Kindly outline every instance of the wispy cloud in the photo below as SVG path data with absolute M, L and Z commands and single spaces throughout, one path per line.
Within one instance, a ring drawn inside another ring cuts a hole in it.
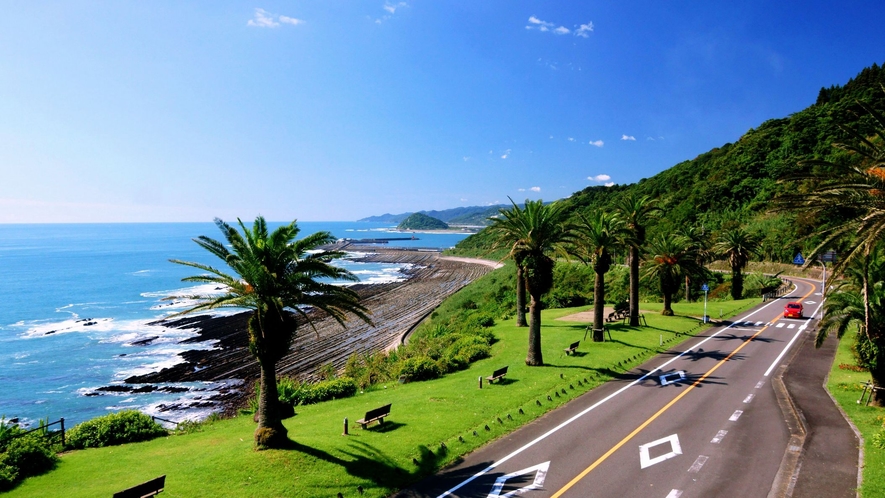
M 375 19 L 375 24 L 380 24 L 389 19 L 394 15 L 397 10 L 401 8 L 408 7 L 408 3 L 403 1 L 399 2 L 392 2 L 386 1 L 382 8 L 384 10 L 389 13 L 379 18 Z
M 604 146 L 604 141 L 602 140 L 595 140 L 597 141 L 593 141 L 587 142 L 591 145 L 593 145 L 600 148 Z
M 509 156 L 511 152 L 511 149 L 507 149 L 503 154 L 501 157 L 501 159 L 507 159 Z
M 303 20 L 283 15 L 278 15 L 272 14 L 261 8 L 256 8 L 255 11 L 254 17 L 247 22 L 247 25 L 252 27 L 267 28 L 277 28 L 283 23 L 293 25 L 298 25 L 306 22 Z
M 520 188 L 519 187 L 518 192 L 524 192 L 527 190 L 524 188 Z
M 636 140 L 634 136 L 629 136 L 625 134 L 623 134 L 621 138 L 622 141 L 634 141 Z
M 588 177 L 588 181 L 589 180 L 600 182 L 604 182 L 610 180 L 611 178 L 609 175 L 605 174 L 598 174 L 600 175 L 592 176 Z
M 541 190 L 541 188 L 536 186 L 535 187 L 531 187 L 530 190 L 534 192 L 540 192 Z
M 557 27 L 556 23 L 545 21 L 533 15 L 528 18 L 528 23 L 524 28 L 528 30 L 536 30 L 542 32 L 550 32 L 559 35 L 565 35 L 572 34 L 579 37 L 588 38 L 589 33 L 593 31 L 593 23 L 589 22 L 585 24 L 576 25 L 574 30 L 568 28 L 563 25 Z
M 615 185 L 615 183 L 613 182 L 608 182 L 603 185 L 606 187 L 611 187 Z
M 593 31 L 593 22 L 589 22 L 581 25 L 574 31 L 575 36 L 587 38 L 589 37 L 589 33 Z
M 568 141 L 573 142 L 576 140 L 572 137 L 568 137 Z

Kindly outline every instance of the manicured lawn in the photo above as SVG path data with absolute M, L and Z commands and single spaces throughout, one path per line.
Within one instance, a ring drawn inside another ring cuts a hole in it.
M 166 497 L 227 496 L 235 497 L 268 496 L 358 496 L 357 487 L 362 486 L 366 497 L 382 497 L 421 478 L 463 455 L 534 419 L 658 353 L 662 339 L 666 348 L 703 328 L 697 320 L 679 314 L 695 315 L 697 304 L 675 305 L 676 317 L 663 317 L 646 305 L 648 327 L 632 328 L 618 324 L 610 327 L 613 341 L 601 343 L 584 342 L 585 324 L 553 320 L 588 308 L 544 311 L 543 317 L 544 367 L 525 367 L 527 332 L 508 323 L 495 325 L 494 332 L 499 340 L 492 347 L 493 357 L 473 364 L 469 369 L 433 381 L 404 384 L 392 383 L 347 399 L 298 408 L 298 415 L 285 421 L 293 447 L 285 450 L 254 451 L 252 439 L 254 425 L 250 415 L 205 425 L 202 432 L 164 438 L 144 443 L 73 452 L 63 455 L 60 465 L 50 473 L 29 479 L 8 494 L 9 498 L 57 496 L 84 497 L 104 496 L 166 473 Z M 391 416 L 383 426 L 362 430 L 355 423 L 366 411 L 392 402 Z M 478 379 L 507 364 L 510 369 L 505 381 L 478 389 Z M 722 303 L 728 314 L 758 304 L 759 299 Z M 578 355 L 566 356 L 562 350 L 575 340 L 582 340 Z M 342 436 L 344 418 L 351 420 L 350 436 Z
M 853 338 L 846 334 L 840 342 L 836 357 L 827 384 L 828 389 L 861 433 L 864 440 L 864 466 L 861 496 L 873 498 L 885 496 L 885 450 L 878 448 L 872 444 L 874 434 L 883 430 L 883 421 L 885 421 L 885 409 L 871 406 L 864 406 L 857 403 L 862 393 L 863 384 L 871 379 L 868 372 L 856 372 L 839 368 L 840 364 L 855 365 L 850 346 L 855 342 Z

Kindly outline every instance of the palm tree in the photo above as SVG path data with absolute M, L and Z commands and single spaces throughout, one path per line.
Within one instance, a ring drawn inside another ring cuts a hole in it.
M 605 275 L 611 267 L 613 262 L 613 252 L 623 247 L 631 234 L 621 218 L 615 213 L 606 213 L 602 211 L 595 211 L 588 217 L 579 213 L 575 230 L 576 234 L 574 245 L 572 252 L 586 263 L 592 264 L 595 273 L 594 290 L 594 317 L 593 342 L 600 342 L 604 340 L 603 331 L 603 312 L 605 301 Z
M 731 297 L 736 300 L 741 299 L 743 292 L 743 276 L 742 271 L 759 248 L 759 238 L 741 228 L 722 231 L 713 247 L 713 251 L 728 260 L 732 273 Z
M 516 327 L 524 327 L 528 326 L 526 319 L 526 289 L 524 271 L 524 262 L 523 262 L 520 254 L 513 255 L 516 267 L 516 282 L 517 300 L 516 304 L 517 308 L 516 323 Z
M 257 359 L 261 371 L 258 420 L 255 438 L 258 448 L 281 448 L 288 442 L 287 432 L 280 419 L 275 364 L 287 354 L 298 329 L 297 315 L 311 322 L 310 309 L 321 310 L 343 325 L 349 313 L 368 322 L 367 311 L 359 302 L 358 294 L 346 287 L 332 284 L 333 280 L 358 280 L 350 272 L 332 265 L 332 261 L 345 255 L 341 252 L 318 250 L 322 245 L 334 242 L 334 238 L 329 232 L 319 232 L 296 240 L 299 230 L 295 221 L 269 232 L 264 218 L 258 215 L 250 231 L 238 218 L 241 232 L 219 219 L 214 222 L 222 232 L 228 245 L 205 236 L 194 239 L 196 243 L 224 262 L 234 273 L 230 274 L 206 264 L 176 260 L 170 262 L 196 268 L 207 273 L 186 278 L 182 281 L 212 283 L 219 287 L 220 293 L 183 296 L 199 302 L 194 306 L 175 315 L 180 315 L 214 309 L 231 307 L 252 310 L 248 322 L 249 350 Z
M 649 250 L 652 255 L 643 266 L 644 277 L 653 280 L 658 280 L 664 303 L 662 314 L 669 317 L 674 314 L 671 305 L 673 296 L 678 290 L 682 277 L 688 274 L 696 274 L 704 270 L 698 263 L 697 256 L 694 249 L 688 240 L 681 236 L 670 234 L 663 234 L 652 239 L 649 244 Z
M 639 326 L 639 270 L 641 258 L 641 253 L 646 241 L 646 224 L 657 216 L 662 210 L 649 196 L 640 196 L 636 194 L 631 194 L 621 198 L 616 207 L 627 227 L 632 233 L 629 243 L 629 251 L 628 255 L 629 265 L 629 322 L 630 326 Z
M 534 201 L 526 200 L 524 208 L 520 208 L 511 199 L 512 209 L 499 209 L 499 216 L 490 219 L 489 233 L 495 238 L 494 248 L 509 248 L 509 256 L 522 265 L 526 288 L 530 297 L 529 314 L 529 341 L 526 364 L 532 366 L 543 365 L 541 346 L 541 297 L 552 288 L 554 261 L 551 256 L 571 240 L 571 227 L 568 222 L 564 204 L 556 202 L 546 205 L 540 200 Z
M 712 258 L 710 247 L 709 240 L 705 233 L 703 227 L 690 227 L 680 232 L 681 236 L 685 237 L 692 247 L 697 258 L 697 263 L 702 269 Z M 696 275 L 685 274 L 685 298 L 687 302 L 690 301 L 690 286 L 692 277 L 701 277 L 706 276 L 706 272 Z

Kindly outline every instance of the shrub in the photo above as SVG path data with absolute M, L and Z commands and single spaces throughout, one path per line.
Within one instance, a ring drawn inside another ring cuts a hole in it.
M 167 435 L 167 430 L 155 422 L 149 416 L 134 410 L 126 410 L 96 418 L 77 425 L 68 432 L 67 439 L 67 444 L 70 448 L 79 449 L 93 447 L 101 447 L 148 440 L 158 437 Z
M 880 429 L 877 433 L 873 435 L 871 443 L 875 447 L 881 449 L 885 449 L 885 429 Z
M 299 400 L 300 404 L 304 405 L 313 404 L 324 401 L 348 397 L 355 395 L 358 389 L 356 382 L 352 379 L 348 378 L 340 378 L 321 382 L 316 384 L 309 384 L 303 385 Z
M 426 356 L 409 358 L 400 364 L 399 375 L 407 381 L 417 381 L 434 379 L 440 377 L 442 374 L 440 367 L 434 360 Z
M 11 489 L 14 485 L 18 478 L 18 474 L 17 469 L 11 466 L 4 463 L 0 462 L 0 491 L 5 491 Z
M 31 435 L 17 438 L 9 442 L 5 452 L 0 459 L 0 467 L 12 467 L 13 472 L 6 470 L 8 474 L 21 478 L 38 475 L 52 469 L 55 465 L 58 459 L 50 447 L 50 443 L 44 438 Z

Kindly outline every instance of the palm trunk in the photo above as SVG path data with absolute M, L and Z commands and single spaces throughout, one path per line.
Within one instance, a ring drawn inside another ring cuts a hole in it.
M 604 341 L 604 335 L 603 330 L 604 324 L 604 320 L 603 316 L 605 300 L 604 296 L 605 292 L 604 285 L 604 274 L 596 270 L 594 285 L 594 305 L 593 336 L 592 338 L 594 342 L 600 342 Z
M 275 362 L 268 360 L 264 361 L 259 359 L 261 373 L 260 384 L 258 427 L 255 432 L 255 441 L 259 448 L 283 448 L 288 441 L 287 430 L 282 424 L 279 407 L 279 397 L 276 380 L 275 369 Z
M 685 277 L 685 298 L 686 302 L 690 302 L 690 278 L 687 274 Z
M 523 266 L 517 265 L 516 285 L 517 291 L 517 300 L 516 307 L 517 305 L 516 327 L 527 327 L 526 316 L 526 290 Z
M 738 300 L 742 298 L 743 290 L 742 272 L 740 268 L 732 267 L 732 285 L 731 292 L 733 300 Z
M 526 359 L 526 364 L 530 366 L 543 366 L 543 360 L 541 346 L 541 296 L 530 292 L 531 299 L 529 312 L 530 316 L 529 327 L 529 338 L 528 351 Z
M 631 246 L 629 250 L 629 288 L 629 326 L 640 326 L 639 319 L 639 249 Z
M 664 292 L 663 294 L 664 306 L 662 311 L 662 315 L 669 316 L 673 316 L 674 313 L 671 307 L 672 296 L 670 292 Z

